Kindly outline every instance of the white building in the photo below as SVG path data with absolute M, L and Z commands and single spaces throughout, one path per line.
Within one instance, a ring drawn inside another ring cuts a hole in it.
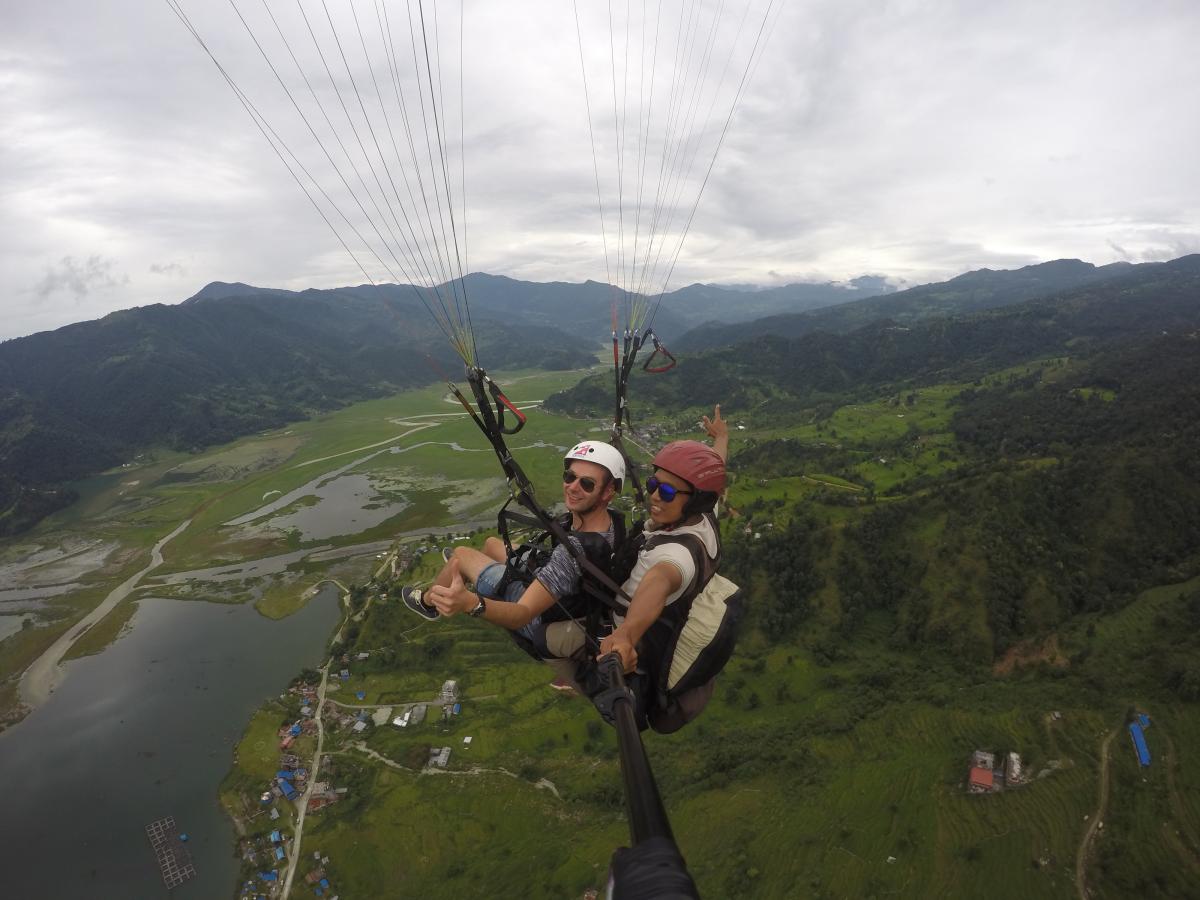
M 1022 764 L 1020 756 L 1015 752 L 1009 752 L 1007 755 L 1005 769 L 1005 780 L 1007 786 L 1022 782 Z
M 993 752 L 978 750 L 973 753 L 971 766 L 991 770 L 995 769 L 995 758 Z

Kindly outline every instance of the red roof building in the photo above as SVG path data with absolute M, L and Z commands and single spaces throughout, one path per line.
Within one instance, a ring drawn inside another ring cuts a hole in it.
M 970 770 L 968 782 L 968 790 L 971 792 L 988 792 L 992 790 L 994 782 L 993 771 L 990 769 L 978 767 L 974 767 Z

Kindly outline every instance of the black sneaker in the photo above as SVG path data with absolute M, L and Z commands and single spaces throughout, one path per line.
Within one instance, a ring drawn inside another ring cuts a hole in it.
M 422 601 L 424 590 L 411 585 L 404 585 L 401 591 L 402 600 L 405 606 L 417 614 L 428 620 L 439 618 L 440 614 L 435 608 L 425 605 Z

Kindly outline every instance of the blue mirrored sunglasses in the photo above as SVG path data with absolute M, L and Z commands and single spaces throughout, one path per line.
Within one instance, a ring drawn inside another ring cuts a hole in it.
M 652 476 L 647 479 L 646 485 L 647 494 L 651 496 L 657 492 L 663 502 L 669 503 L 675 500 L 676 496 L 680 494 L 689 495 L 693 493 L 693 491 L 682 490 L 660 481 L 656 477 Z

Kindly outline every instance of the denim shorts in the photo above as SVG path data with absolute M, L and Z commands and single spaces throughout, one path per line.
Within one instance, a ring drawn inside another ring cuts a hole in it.
M 483 597 L 510 602 L 519 601 L 527 586 L 519 581 L 512 581 L 506 588 L 503 597 L 496 592 L 507 567 L 504 563 L 497 562 L 489 565 L 481 571 L 475 582 L 475 592 Z
M 516 603 L 521 597 L 528 586 L 518 581 L 513 581 L 506 588 L 502 597 L 496 592 L 507 566 L 503 563 L 497 562 L 491 564 L 482 570 L 475 581 L 475 592 L 482 597 L 507 602 Z M 541 616 L 537 616 L 516 632 L 531 641 L 540 652 L 547 653 L 545 634 L 545 626 L 541 620 Z

